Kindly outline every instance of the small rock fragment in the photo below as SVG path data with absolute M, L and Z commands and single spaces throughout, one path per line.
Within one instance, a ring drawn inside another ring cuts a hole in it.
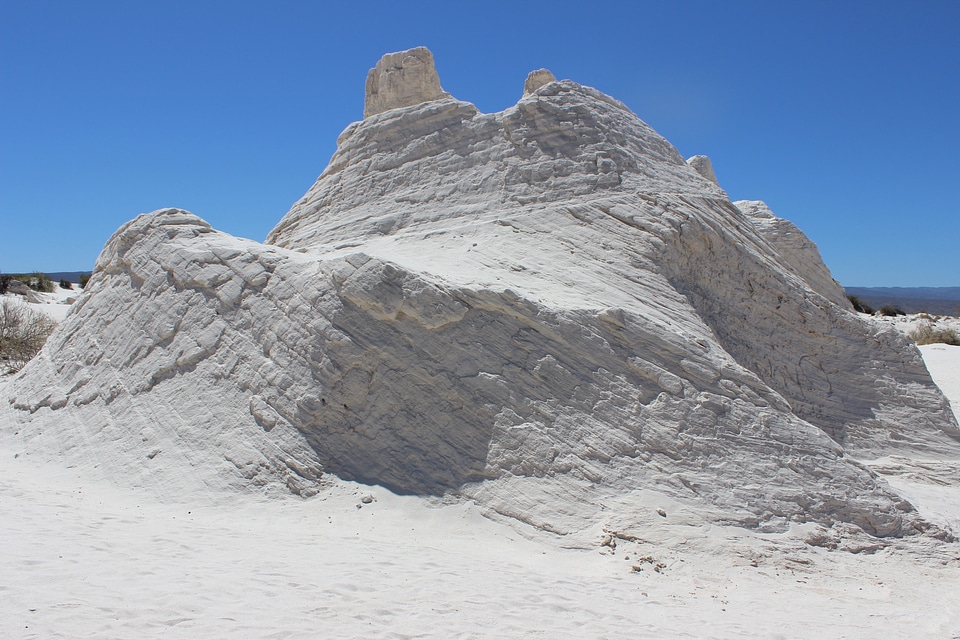
M 528 95 L 533 93 L 541 87 L 551 82 L 555 82 L 556 78 L 549 70 L 542 68 L 529 73 L 525 81 L 523 95 Z

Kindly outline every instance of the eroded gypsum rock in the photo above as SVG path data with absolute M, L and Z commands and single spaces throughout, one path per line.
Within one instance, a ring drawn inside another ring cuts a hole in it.
M 551 82 L 555 82 L 557 78 L 548 70 L 542 68 L 529 73 L 525 81 L 523 94 L 526 95 L 533 93 L 541 87 Z
M 364 118 L 392 109 L 410 106 L 450 96 L 441 88 L 432 53 L 424 47 L 417 47 L 406 51 L 384 55 L 374 68 L 369 71 L 366 82 L 366 91 L 364 111 Z
M 793 266 L 790 251 L 779 251 L 766 233 L 732 204 L 719 186 L 696 175 L 672 146 L 616 100 L 570 81 L 551 82 L 502 113 L 481 114 L 470 104 L 446 100 L 391 111 L 390 117 L 348 127 L 327 170 L 268 236 L 268 241 L 285 247 L 327 251 L 342 245 L 356 247 L 455 283 L 503 287 L 558 308 L 621 308 L 648 317 L 684 318 L 708 327 L 708 341 L 715 341 L 787 400 L 797 413 L 853 452 L 871 456 L 883 451 L 925 451 L 939 456 L 957 447 L 956 424 L 913 346 L 898 336 L 885 333 L 853 316 L 830 276 L 817 280 L 811 267 Z M 480 248 L 467 251 L 451 239 L 465 222 Z M 694 308 L 679 310 L 678 296 Z M 391 153 L 379 153 L 386 140 Z
M 642 521 L 643 510 L 623 497 L 648 486 L 689 505 L 703 517 L 755 525 L 777 517 L 852 522 L 878 535 L 910 532 L 915 516 L 868 473 L 843 459 L 839 447 L 814 427 L 792 415 L 781 398 L 713 345 L 682 299 L 662 299 L 683 322 L 671 326 L 665 318 L 623 309 L 552 309 L 509 290 L 457 287 L 358 252 L 323 258 L 231 238 L 183 211 L 166 210 L 139 217 L 114 235 L 98 261 L 91 288 L 47 346 L 46 357 L 36 360 L 6 389 L 22 441 L 34 452 L 51 451 L 81 465 L 103 461 L 119 480 L 175 493 L 206 487 L 284 486 L 305 494 L 315 491 L 322 472 L 383 485 L 399 492 L 434 495 L 454 490 L 493 509 L 560 534 L 585 530 L 598 516 L 597 500 L 622 506 L 603 515 L 626 523 Z
M 957 451 L 956 425 L 914 349 L 818 294 L 718 187 L 695 174 L 676 150 L 620 103 L 588 87 L 565 81 L 548 83 L 501 113 L 481 114 L 470 104 L 446 98 L 397 108 L 347 127 L 328 168 L 269 235 L 271 246 L 230 238 L 183 211 L 156 212 L 128 224 L 112 238 L 98 263 L 93 285 L 38 358 L 4 389 L 3 420 L 27 450 L 55 452 L 80 465 L 107 461 L 120 478 L 157 483 L 161 492 L 198 481 L 211 486 L 316 488 L 320 472 L 377 483 L 405 493 L 466 495 L 499 512 L 560 534 L 586 530 L 610 518 L 640 528 L 644 521 L 643 491 L 655 491 L 699 519 L 767 527 L 790 519 L 854 523 L 877 535 L 902 535 L 920 524 L 908 503 L 848 456 L 909 451 L 938 456 Z
M 709 157 L 705 155 L 697 155 L 690 157 L 686 162 L 692 167 L 703 177 L 713 183 L 719 185 L 718 181 L 712 166 L 712 163 Z
M 772 245 L 790 268 L 796 271 L 810 287 L 834 303 L 844 308 L 849 308 L 849 303 L 842 288 L 833 278 L 813 241 L 790 221 L 776 216 L 764 202 L 757 200 L 741 200 L 733 203 L 742 213 L 748 217 L 762 237 Z

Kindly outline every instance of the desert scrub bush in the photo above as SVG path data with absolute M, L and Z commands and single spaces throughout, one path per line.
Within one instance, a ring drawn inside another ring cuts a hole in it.
M 38 292 L 47 293 L 51 293 L 53 290 L 53 282 L 48 279 L 44 273 L 40 272 L 36 272 L 32 274 L 28 274 L 16 275 L 15 278 L 25 284 L 31 289 Z
M 53 292 L 54 288 L 53 282 L 42 272 L 36 272 L 31 275 L 30 286 L 36 291 L 44 293 L 49 293 Z
M 885 305 L 879 309 L 879 313 L 884 316 L 892 317 L 897 316 L 901 316 L 906 315 L 906 312 L 899 308 L 893 305 Z
M 8 290 L 9 284 L 12 279 L 12 276 L 8 274 L 0 275 L 0 295 L 6 294 Z
M 39 352 L 57 324 L 52 318 L 21 303 L 7 299 L 0 301 L 0 365 L 5 373 L 18 371 Z
M 855 295 L 847 295 L 846 297 L 851 303 L 855 311 L 872 315 L 875 311 L 872 307 Z
M 81 274 L 79 277 L 79 285 L 82 289 L 86 289 L 88 281 L 89 281 L 92 274 Z
M 73 285 L 69 281 L 65 279 L 61 279 L 59 285 L 62 289 L 71 290 L 73 289 Z
M 956 346 L 960 346 L 960 333 L 954 329 L 946 328 L 936 328 L 928 324 L 923 324 L 909 334 L 910 338 L 914 340 L 918 345 L 922 345 L 940 343 Z

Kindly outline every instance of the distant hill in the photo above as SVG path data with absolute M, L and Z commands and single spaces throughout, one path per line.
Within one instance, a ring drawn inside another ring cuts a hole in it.
M 61 280 L 66 280 L 72 283 L 78 283 L 81 275 L 90 275 L 92 271 L 76 271 L 72 272 L 48 272 L 45 274 L 51 281 L 58 282 Z
M 845 287 L 845 292 L 849 295 L 855 295 L 863 301 L 876 309 L 886 305 L 896 306 L 908 313 L 925 312 L 942 315 L 960 315 L 960 287 Z

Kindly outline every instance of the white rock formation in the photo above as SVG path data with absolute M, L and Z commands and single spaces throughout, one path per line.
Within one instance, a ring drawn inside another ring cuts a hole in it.
M 385 55 L 367 75 L 364 117 L 369 117 L 388 110 L 416 105 L 421 103 L 451 97 L 441 88 L 432 53 L 423 46 L 406 51 Z
M 523 95 L 531 94 L 541 87 L 551 82 L 555 82 L 556 78 L 549 70 L 542 68 L 529 73 L 525 81 Z
M 590 531 L 602 524 L 638 531 L 665 506 L 672 517 L 776 528 L 791 519 L 852 523 L 875 535 L 905 535 L 925 528 L 911 506 L 851 456 L 877 457 L 895 452 L 956 457 L 960 444 L 956 422 L 913 346 L 892 330 L 881 331 L 829 297 L 715 185 L 700 178 L 673 147 L 616 100 L 568 80 L 544 85 L 504 112 L 482 115 L 473 105 L 451 99 L 421 101 L 348 126 L 326 171 L 269 235 L 266 245 L 231 238 L 184 211 L 166 210 L 139 217 L 119 230 L 104 248 L 88 290 L 38 358 L 2 390 L 3 437 L 16 437 L 28 451 L 60 454 L 72 463 L 110 466 L 121 481 L 153 484 L 160 492 L 203 486 L 285 486 L 305 494 L 319 490 L 323 472 L 382 485 L 399 492 L 470 497 L 494 511 L 560 534 Z M 411 56 L 394 53 L 386 69 Z M 394 85 L 396 96 L 420 91 Z
M 807 236 L 790 221 L 777 217 L 764 202 L 757 200 L 741 200 L 733 203 L 740 211 L 750 219 L 758 233 L 771 244 L 782 259 L 786 267 L 796 273 L 815 291 L 839 306 L 849 308 L 850 304 L 841 285 L 833 279 L 816 246 Z
M 697 155 L 690 157 L 686 162 L 692 167 L 703 177 L 713 183 L 719 185 L 719 183 L 712 166 L 712 163 L 709 157 L 705 155 Z

